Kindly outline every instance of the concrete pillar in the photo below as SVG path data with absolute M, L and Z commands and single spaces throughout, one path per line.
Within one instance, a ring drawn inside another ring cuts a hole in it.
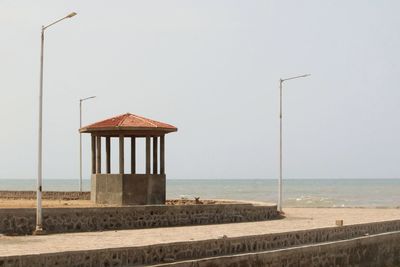
M 135 137 L 131 137 L 131 174 L 135 174 L 136 172 L 136 139 Z
M 97 155 L 96 159 L 97 163 L 96 161 L 96 174 L 100 174 L 101 172 L 101 136 L 97 136 L 96 139 L 96 141 L 97 149 L 96 154 L 97 152 L 96 157 Z
M 124 174 L 124 137 L 123 135 L 119 135 L 119 172 L 120 174 Z
M 92 158 L 92 174 L 95 174 L 96 172 L 96 138 L 92 133 L 91 138 L 91 142 Z
M 160 137 L 160 174 L 165 174 L 165 136 L 163 135 L 161 136 Z
M 158 174 L 158 138 L 159 137 L 155 136 L 153 138 L 153 174 Z
M 146 136 L 146 174 L 150 174 L 151 172 L 151 168 L 150 163 L 151 159 L 150 154 L 150 136 Z
M 106 173 L 109 174 L 111 173 L 111 158 L 110 141 L 110 137 L 106 137 Z

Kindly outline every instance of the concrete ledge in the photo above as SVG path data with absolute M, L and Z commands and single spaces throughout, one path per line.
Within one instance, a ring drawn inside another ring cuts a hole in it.
M 177 226 L 215 224 L 239 222 L 248 222 L 275 219 L 278 215 L 276 205 L 258 205 L 239 203 L 237 204 L 184 205 L 155 205 L 112 207 L 80 208 L 47 208 L 43 209 L 43 228 L 48 233 L 81 232 L 145 228 Z M 22 235 L 31 234 L 35 228 L 35 209 L 31 208 L 27 209 L 0 209 L 0 233 L 15 235 Z

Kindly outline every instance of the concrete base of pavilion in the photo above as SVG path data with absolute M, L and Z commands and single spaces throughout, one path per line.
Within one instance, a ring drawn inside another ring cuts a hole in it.
M 163 174 L 93 174 L 91 181 L 91 200 L 97 204 L 124 205 L 144 205 L 165 204 L 166 198 L 166 176 Z

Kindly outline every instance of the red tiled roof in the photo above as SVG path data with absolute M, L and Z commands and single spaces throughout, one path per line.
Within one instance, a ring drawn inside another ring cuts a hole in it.
M 129 113 L 124 114 L 91 124 L 80 129 L 81 132 L 86 132 L 96 130 L 122 130 L 126 129 L 137 130 L 159 130 L 166 131 L 170 132 L 177 131 L 176 127 L 171 125 L 146 118 L 136 115 Z

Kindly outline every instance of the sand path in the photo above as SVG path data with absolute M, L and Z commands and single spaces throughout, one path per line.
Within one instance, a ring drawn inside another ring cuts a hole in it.
M 201 240 L 220 238 L 224 235 L 228 237 L 234 237 L 291 231 L 335 226 L 335 219 L 343 219 L 345 225 L 390 220 L 400 220 L 400 209 L 370 209 L 348 208 L 287 208 L 285 210 L 287 218 L 280 220 L 230 224 L 194 226 L 128 230 L 97 232 L 58 234 L 39 236 L 0 236 L 0 256 L 25 255 L 31 254 L 52 253 L 66 251 L 73 251 L 97 249 L 142 246 L 162 243 Z

